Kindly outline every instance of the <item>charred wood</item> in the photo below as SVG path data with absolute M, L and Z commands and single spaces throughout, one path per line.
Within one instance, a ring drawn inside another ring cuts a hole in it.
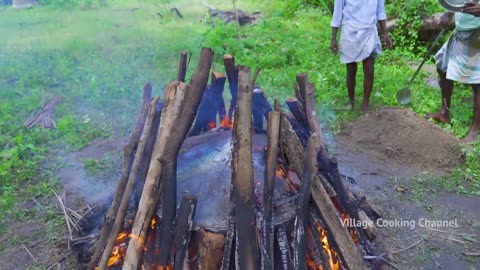
M 225 115 L 225 106 L 223 100 L 223 91 L 226 79 L 226 77 L 222 73 L 216 72 L 212 72 L 212 80 L 210 86 L 206 90 L 203 96 L 199 107 L 197 116 L 193 127 L 189 135 L 191 136 L 198 135 L 211 129 L 216 127 L 217 117 L 217 112 L 222 120 Z
M 99 266 L 100 269 L 106 269 L 109 257 L 110 257 L 114 244 L 115 246 L 116 239 L 122 228 L 130 199 L 135 187 L 137 179 L 137 175 L 140 169 L 146 144 L 151 135 L 151 131 L 156 112 L 157 104 L 160 97 L 156 97 L 150 103 L 148 115 L 146 119 L 145 125 L 140 136 L 138 145 L 127 182 L 119 207 L 114 224 L 102 256 Z
M 132 229 L 132 233 L 135 237 L 131 238 L 126 255 L 123 269 L 127 270 L 129 269 L 134 270 L 138 269 L 148 225 L 153 215 L 154 209 L 159 199 L 162 190 L 169 194 L 164 197 L 165 202 L 169 200 L 173 197 L 173 201 L 163 211 L 162 227 L 170 227 L 163 230 L 163 239 L 166 239 L 171 233 L 171 228 L 175 214 L 176 205 L 175 201 L 176 187 L 176 159 L 181 146 L 191 126 L 197 112 L 201 98 L 205 89 L 213 59 L 213 51 L 208 48 L 204 48 L 201 53 L 199 63 L 196 71 L 191 81 L 190 87 L 185 85 L 181 82 L 171 82 L 165 92 L 164 107 L 162 114 L 159 131 L 152 155 L 151 163 L 140 201 L 138 209 Z M 162 188 L 164 180 L 167 188 Z M 188 93 L 188 98 L 184 98 L 186 93 Z
M 258 269 L 259 259 L 255 226 L 255 206 L 252 152 L 252 103 L 253 85 L 250 77 L 251 75 L 249 67 L 241 66 L 239 70 L 238 105 L 236 109 L 233 133 L 232 168 L 232 177 L 233 195 L 234 211 L 236 226 L 237 252 L 238 256 L 235 260 L 238 262 L 237 269 Z
M 347 268 L 356 269 L 362 269 L 363 262 L 363 258 L 359 250 L 350 236 L 348 232 L 341 222 L 336 209 L 333 203 L 317 175 L 315 177 L 312 184 L 312 198 L 322 217 L 329 232 L 339 248 L 339 251 Z M 303 153 L 304 149 L 297 136 L 293 130 L 289 122 L 284 114 L 282 114 L 280 142 L 281 147 L 287 158 L 290 165 L 295 171 L 300 178 L 304 178 L 304 171 L 301 153 Z M 323 149 L 320 146 L 320 153 Z
M 252 101 L 253 103 L 252 107 L 253 121 L 254 128 L 257 133 L 265 133 L 265 131 L 263 127 L 263 119 L 268 120 L 268 115 L 271 110 L 272 112 L 272 107 L 269 103 L 264 94 L 262 90 L 258 89 L 255 89 L 253 95 Z
M 320 136 L 315 133 L 309 139 L 306 151 L 303 180 L 300 192 L 300 194 L 297 206 L 297 214 L 295 222 L 295 241 L 296 247 L 294 251 L 294 261 L 295 269 L 306 270 L 307 266 L 306 260 L 307 256 L 307 242 L 306 235 L 308 224 L 308 214 L 312 183 L 317 173 L 316 160 L 320 145 Z
M 228 230 L 225 237 L 225 243 L 224 248 L 223 259 L 221 267 L 221 270 L 228 270 L 233 268 L 234 270 L 234 266 L 233 262 L 235 258 L 234 256 L 235 256 L 234 252 L 231 251 L 235 248 L 233 248 L 235 245 L 234 241 L 235 237 L 235 221 L 233 215 L 233 206 L 232 208 L 229 217 Z
M 228 117 L 230 121 L 233 119 L 233 114 L 237 105 L 237 97 L 238 81 L 239 71 L 237 66 L 235 66 L 235 60 L 233 56 L 225 53 L 224 58 L 224 64 L 227 77 L 232 98 L 228 112 Z
M 193 224 L 193 219 L 195 212 L 197 200 L 195 197 L 184 195 L 182 198 L 178 212 L 175 228 L 174 238 L 173 243 L 173 251 L 175 252 L 172 257 L 174 262 L 173 264 L 175 270 L 182 270 L 183 268 L 184 262 L 190 239 L 191 232 Z
M 277 163 L 279 134 L 280 130 L 280 112 L 272 111 L 269 113 L 268 126 L 267 149 L 265 167 L 265 179 L 263 199 L 264 215 L 264 227 L 263 239 L 264 239 L 266 254 L 269 260 L 264 260 L 264 269 L 273 269 L 273 265 L 271 263 L 274 258 L 274 228 L 272 220 L 273 216 L 273 201 Z
M 129 142 L 123 149 L 123 158 L 122 171 L 114 198 L 105 218 L 99 238 L 95 245 L 95 250 L 90 262 L 87 267 L 89 270 L 93 270 L 100 256 L 101 256 L 111 232 L 120 205 L 130 172 L 136 149 L 138 143 L 147 117 L 148 109 L 150 103 L 152 90 L 151 84 L 147 83 L 143 88 L 143 92 L 141 110 L 135 127 L 130 137 Z
M 289 242 L 286 231 L 285 225 L 279 225 L 277 228 L 276 237 L 277 235 L 277 242 L 279 247 L 282 264 L 284 270 L 291 270 L 295 269 L 293 265 L 293 261 L 291 252 Z
M 180 54 L 179 68 L 178 70 L 177 81 L 185 82 L 186 72 L 187 72 L 187 68 L 188 52 L 184 51 Z

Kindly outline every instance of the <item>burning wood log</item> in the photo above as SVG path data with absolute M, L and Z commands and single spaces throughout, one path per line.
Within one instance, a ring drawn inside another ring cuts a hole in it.
M 211 129 L 216 127 L 217 117 L 218 112 L 220 119 L 224 119 L 226 114 L 225 104 L 223 98 L 223 92 L 226 79 L 225 75 L 219 72 L 213 72 L 210 86 L 206 90 L 203 96 L 199 107 L 197 116 L 193 127 L 189 135 L 191 136 L 198 135 Z
M 353 219 L 360 220 L 357 206 L 359 205 L 359 201 L 353 193 L 348 187 L 344 178 L 339 172 L 337 163 L 335 158 L 331 157 L 327 147 L 322 138 L 321 143 L 321 150 L 318 156 L 318 163 L 321 171 L 335 190 L 338 195 L 337 198 L 339 199 L 342 206 Z M 311 131 L 319 134 L 323 137 L 318 121 L 316 113 L 315 99 L 314 95 L 315 89 L 312 83 L 308 81 L 308 76 L 306 73 L 296 75 L 298 91 L 296 91 L 304 100 L 305 113 L 308 120 L 308 125 Z M 374 212 L 373 207 L 365 200 L 361 207 L 364 207 L 366 212 Z M 362 230 L 358 230 L 362 242 L 368 250 L 368 246 L 365 235 Z
M 359 211 L 359 217 L 362 224 L 366 224 L 366 227 L 362 227 L 362 229 L 369 240 L 373 240 L 376 238 L 377 234 L 377 229 L 373 222 L 364 211 Z
M 330 261 L 329 257 L 326 253 L 324 245 L 321 240 L 322 238 L 316 227 L 316 222 L 314 218 L 313 219 L 314 214 L 311 212 L 309 217 L 310 221 L 310 230 L 309 230 L 312 235 L 315 245 L 316 248 L 320 255 L 322 261 L 322 265 L 323 269 L 321 270 L 332 270 L 331 266 L 329 262 Z
M 289 245 L 289 241 L 286 233 L 286 229 L 284 225 L 280 225 L 277 229 L 277 242 L 279 247 L 282 264 L 284 270 L 287 270 L 294 269 L 292 257 Z
M 99 269 L 106 269 L 107 264 L 119 233 L 122 228 L 130 199 L 135 187 L 138 178 L 137 178 L 143 157 L 146 143 L 151 135 L 151 131 L 156 112 L 157 105 L 159 98 L 158 96 L 151 101 L 147 118 L 139 140 L 138 146 L 135 155 L 127 182 L 113 226 L 106 246 L 103 252 L 102 258 L 99 264 Z
M 178 152 L 186 135 L 192 124 L 199 106 L 200 101 L 206 86 L 213 59 L 213 50 L 203 47 L 197 69 L 191 81 L 191 87 L 179 82 L 171 82 L 165 92 L 164 106 L 158 135 L 152 155 L 150 167 L 139 204 L 132 230 L 132 238 L 128 246 L 123 269 L 129 269 L 134 270 L 138 269 L 144 245 L 144 241 L 154 209 L 159 199 L 162 189 L 164 192 L 164 206 L 162 220 L 163 233 L 160 241 L 165 241 L 168 251 L 169 240 L 162 240 L 167 239 L 171 236 L 171 227 L 175 216 L 176 204 L 176 160 Z M 165 252 L 167 259 L 160 262 L 168 263 L 168 252 Z M 189 98 L 185 98 L 187 93 Z
M 233 133 L 232 168 L 232 185 L 233 189 L 232 196 L 234 207 L 237 247 L 236 252 L 237 256 L 236 260 L 237 264 L 236 269 L 258 269 L 258 262 L 259 257 L 257 247 L 257 242 L 255 228 L 255 216 L 254 205 L 255 207 L 252 156 L 252 103 L 253 85 L 249 67 L 241 66 L 239 71 L 238 105 L 236 109 Z
M 273 216 L 273 203 L 274 187 L 277 165 L 278 147 L 278 143 L 280 127 L 280 113 L 272 110 L 269 114 L 268 123 L 268 130 L 267 149 L 265 167 L 265 179 L 263 199 L 264 217 L 264 231 L 263 235 L 265 248 L 268 258 L 269 259 L 264 260 L 264 269 L 273 269 L 272 263 L 274 259 L 274 228 L 272 220 Z
M 157 138 L 160 122 L 161 112 L 163 108 L 163 102 L 157 102 L 156 112 L 152 123 L 151 132 L 151 136 L 148 137 L 138 175 L 137 186 L 136 184 L 135 191 L 133 197 L 132 204 L 135 206 L 131 207 L 134 209 L 132 216 L 135 216 L 137 210 L 137 206 L 140 199 L 144 183 L 147 176 L 154 146 Z
M 122 171 L 113 201 L 106 215 L 99 238 L 94 247 L 95 249 L 88 267 L 89 270 L 93 270 L 96 264 L 98 259 L 102 254 L 106 243 L 110 234 L 121 202 L 133 161 L 135 152 L 147 117 L 148 109 L 151 98 L 152 87 L 150 83 L 147 83 L 143 88 L 143 93 L 141 109 L 136 125 L 132 133 L 128 144 L 123 148 L 123 158 Z
M 253 120 L 253 125 L 255 129 L 256 133 L 260 133 L 265 132 L 263 126 L 263 119 L 268 120 L 270 110 L 271 111 L 272 111 L 272 107 L 269 103 L 265 96 L 263 91 L 259 88 L 255 88 L 253 94 L 252 102 L 253 102 L 252 108 Z
M 51 101 L 44 106 L 43 107 L 41 111 L 30 117 L 26 120 L 25 125 L 28 129 L 30 129 L 37 125 L 42 128 L 47 128 L 52 129 L 56 128 L 56 123 L 53 119 L 52 116 L 55 105 L 61 102 L 62 98 L 58 97 L 54 97 Z
M 287 105 L 294 118 L 305 128 L 308 127 L 308 121 L 302 103 L 296 98 L 289 98 L 286 102 Z
M 193 224 L 193 219 L 195 212 L 197 200 L 195 197 L 184 195 L 182 198 L 179 209 L 176 222 L 175 229 L 173 244 L 173 248 L 174 254 L 171 256 L 174 263 L 174 270 L 183 270 L 184 262 L 188 246 L 192 228 Z
M 230 211 L 229 217 L 229 221 L 228 230 L 226 234 L 225 241 L 223 257 L 222 265 L 221 266 L 221 270 L 228 270 L 232 268 L 231 261 L 232 256 L 234 256 L 233 252 L 232 254 L 233 245 L 234 247 L 235 229 L 235 221 L 233 215 L 233 205 Z
M 199 270 L 220 269 L 222 264 L 222 256 L 224 252 L 224 248 L 225 240 L 224 235 L 220 234 L 208 232 L 202 229 L 200 231 L 199 256 Z
M 309 139 L 306 151 L 303 182 L 302 183 L 299 199 L 297 206 L 297 214 L 295 222 L 295 241 L 296 247 L 294 250 L 294 261 L 295 269 L 306 270 L 307 268 L 307 240 L 306 240 L 308 224 L 308 215 L 312 183 L 317 173 L 316 159 L 320 146 L 320 136 L 315 133 Z
M 321 215 L 322 220 L 324 220 L 328 231 L 334 240 L 339 249 L 340 255 L 343 259 L 344 265 L 348 269 L 365 269 L 362 255 L 346 229 L 341 222 L 336 209 L 333 203 L 317 175 L 313 181 L 311 194 L 314 202 Z M 298 138 L 287 119 L 285 114 L 282 113 L 280 140 L 280 144 L 284 154 L 285 154 L 290 165 L 301 179 L 304 177 L 304 169 L 302 163 L 302 154 L 304 149 Z
M 177 77 L 177 81 L 184 82 L 185 82 L 185 79 L 187 70 L 187 66 L 188 52 L 184 51 L 180 54 L 179 68 Z
M 232 98 L 229 109 L 228 114 L 228 119 L 231 121 L 233 118 L 233 114 L 235 110 L 235 108 L 237 104 L 237 97 L 238 81 L 239 71 L 237 66 L 235 66 L 235 60 L 233 56 L 225 53 L 224 58 L 224 64 L 229 84 L 229 86 Z

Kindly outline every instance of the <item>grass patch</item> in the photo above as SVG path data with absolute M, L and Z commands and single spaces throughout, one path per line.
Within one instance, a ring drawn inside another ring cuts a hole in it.
M 313 8 L 298 9 L 292 13 L 287 3 L 274 5 L 271 16 L 252 26 L 239 28 L 234 24 L 217 23 L 206 35 L 206 44 L 218 51 L 216 62 L 221 66 L 221 55 L 228 53 L 235 56 L 237 63 L 255 68 L 261 67 L 262 71 L 257 81 L 271 99 L 276 98 L 282 100 L 293 95 L 293 88 L 296 73 L 307 72 L 316 87 L 316 96 L 321 123 L 327 131 L 334 133 L 340 130 L 345 122 L 349 122 L 360 116 L 358 111 L 340 112 L 336 110 L 348 100 L 345 84 L 346 68 L 340 64 L 338 56 L 332 54 L 329 47 L 331 38 L 330 19 L 326 12 Z M 400 106 L 396 100 L 396 92 L 402 88 L 414 72 L 407 66 L 411 55 L 409 48 L 396 47 L 392 50 L 387 50 L 376 60 L 374 88 L 372 92 L 371 103 L 373 107 L 392 106 Z M 480 172 L 479 163 L 479 145 L 474 145 L 472 151 L 466 153 L 466 163 L 442 181 L 442 188 L 466 195 L 479 195 L 478 176 Z M 455 95 L 452 101 L 452 123 L 440 125 L 459 138 L 464 137 L 471 123 L 471 102 L 465 102 L 472 95 L 471 90 L 459 83 L 455 88 Z M 440 106 L 440 91 L 426 84 L 424 80 L 427 74 L 420 74 L 411 86 L 412 92 L 411 103 L 405 107 L 421 115 L 437 110 Z M 356 96 L 358 105 L 363 94 L 363 75 L 360 64 L 357 74 Z M 465 179 L 475 179 L 469 184 L 465 184 Z M 285 19 L 285 14 L 290 15 Z

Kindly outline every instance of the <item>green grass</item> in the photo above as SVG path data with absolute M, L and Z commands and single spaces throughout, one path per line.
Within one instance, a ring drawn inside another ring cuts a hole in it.
M 210 26 L 199 22 L 207 9 L 199 3 L 192 5 L 190 1 L 176 1 L 176 6 L 182 11 L 184 19 L 177 18 L 169 12 L 170 4 L 160 4 L 156 1 L 131 1 L 111 0 L 108 6 L 97 6 L 86 9 L 84 5 L 68 6 L 67 10 L 55 5 L 23 10 L 0 7 L 0 102 L 0 230 L 5 230 L 5 225 L 15 216 L 24 201 L 39 195 L 50 196 L 52 187 L 42 188 L 45 184 L 55 180 L 49 172 L 54 173 L 57 166 L 54 157 L 83 147 L 95 139 L 110 137 L 118 138 L 129 134 L 135 120 L 140 101 L 142 86 L 148 81 L 152 82 L 155 95 L 161 95 L 168 80 L 175 78 L 179 53 L 186 49 L 193 54 L 192 63 L 196 62 L 203 40 L 203 34 Z M 55 96 L 60 96 L 64 100 L 55 107 L 54 118 L 57 123 L 57 129 L 47 130 L 36 128 L 28 130 L 22 124 L 33 113 Z M 231 3 L 213 2 L 216 7 L 231 8 Z
M 262 71 L 256 82 L 267 92 L 270 98 L 274 97 L 282 99 L 293 96 L 293 87 L 296 73 L 307 72 L 316 87 L 316 96 L 319 113 L 323 127 L 334 133 L 341 129 L 343 124 L 358 117 L 358 110 L 354 112 L 339 112 L 335 110 L 347 101 L 345 85 L 345 67 L 339 63 L 338 56 L 333 56 L 329 49 L 331 34 L 330 17 L 320 10 L 308 8 L 295 11 L 292 15 L 288 5 L 278 4 L 271 12 L 272 16 L 251 27 L 242 27 L 239 31 L 235 24 L 227 25 L 217 22 L 216 27 L 207 34 L 206 43 L 218 52 L 235 55 L 237 63 L 255 68 L 261 67 Z M 398 47 L 393 50 L 385 50 L 375 63 L 375 82 L 371 100 L 373 107 L 390 106 L 399 106 L 396 100 L 396 92 L 403 87 L 414 72 L 407 66 L 412 56 L 410 49 Z M 443 188 L 466 195 L 479 195 L 480 191 L 480 147 L 474 144 L 472 151 L 465 151 L 466 163 L 441 181 Z M 453 119 L 451 123 L 440 125 L 445 129 L 461 139 L 465 135 L 471 123 L 471 102 L 464 102 L 472 95 L 471 90 L 462 85 L 456 85 L 451 107 Z M 411 85 L 412 93 L 411 103 L 405 107 L 414 111 L 421 115 L 437 110 L 440 106 L 440 90 L 428 86 L 424 81 L 425 75 L 421 73 Z M 360 64 L 357 76 L 357 105 L 362 96 L 363 75 Z M 284 14 L 290 14 L 291 19 L 285 19 Z
M 175 2 L 185 19 L 176 18 L 168 11 L 169 1 L 138 1 L 116 0 L 106 6 L 74 7 L 64 10 L 55 5 L 26 10 L 0 9 L 0 142 L 0 221 L 4 226 L 18 207 L 33 196 L 50 196 L 50 190 L 56 188 L 54 156 L 78 149 L 99 138 L 120 137 L 129 134 L 136 117 L 143 84 L 152 81 L 155 96 L 161 94 L 166 82 L 175 77 L 179 51 L 187 50 L 193 54 L 188 77 L 194 68 L 201 46 L 209 46 L 215 50 L 215 69 L 223 70 L 222 57 L 225 52 L 233 54 L 238 64 L 263 68 L 257 82 L 266 92 L 270 99 L 292 96 L 295 75 L 300 72 L 308 72 L 317 89 L 317 98 L 323 126 L 333 133 L 341 129 L 342 124 L 358 117 L 358 112 L 335 112 L 336 108 L 347 100 L 345 86 L 345 68 L 329 50 L 330 39 L 329 14 L 315 8 L 297 9 L 299 5 L 289 5 L 284 1 L 236 1 L 237 7 L 250 11 L 259 9 L 264 12 L 265 18 L 253 26 L 238 29 L 235 24 L 227 25 L 216 21 L 214 26 L 201 20 L 206 8 L 199 3 L 184 0 Z M 373 106 L 396 105 L 395 94 L 413 73 L 407 66 L 410 55 L 401 48 L 382 54 L 376 64 L 376 78 L 372 100 Z M 56 130 L 24 129 L 23 124 L 30 114 L 54 97 L 59 95 L 64 99 L 55 109 L 54 117 L 58 125 Z M 457 86 L 452 106 L 453 122 L 443 127 L 457 136 L 464 136 L 470 122 L 470 105 L 460 101 L 471 93 L 463 87 Z M 420 75 L 412 86 L 413 90 L 411 109 L 421 114 L 437 109 L 439 105 L 439 91 L 425 85 Z M 478 146 L 467 158 L 466 164 L 453 174 L 457 180 L 450 181 L 453 190 L 459 190 L 465 176 L 473 179 L 473 184 L 464 187 L 468 194 L 478 194 L 479 156 Z M 211 6 L 222 9 L 232 9 L 232 3 L 228 1 L 208 1 Z M 105 164 L 87 161 L 86 166 L 94 171 Z M 362 73 L 358 72 L 357 97 L 361 95 Z

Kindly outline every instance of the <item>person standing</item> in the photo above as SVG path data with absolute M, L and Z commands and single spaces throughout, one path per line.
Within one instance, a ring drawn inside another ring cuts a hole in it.
M 358 62 L 363 62 L 364 84 L 364 90 L 363 101 L 361 105 L 361 111 L 366 113 L 369 109 L 369 102 L 374 80 L 374 63 L 375 57 L 382 53 L 382 49 L 377 27 L 378 22 L 387 48 L 392 48 L 392 41 L 388 33 L 386 25 L 386 16 L 384 0 L 335 0 L 334 5 L 334 10 L 331 22 L 332 32 L 331 49 L 334 54 L 340 53 L 340 62 L 346 65 L 347 72 L 346 83 L 349 97 L 349 101 L 345 106 L 354 109 L 355 97 L 355 90 L 357 67 Z M 339 46 L 337 40 L 337 35 L 339 27 L 341 31 Z
M 464 143 L 473 143 L 478 137 L 480 121 L 480 3 L 468 2 L 461 12 L 452 13 L 448 12 L 442 16 L 441 23 L 445 27 L 454 15 L 455 19 L 455 27 L 453 35 L 450 38 L 442 47 L 435 56 L 437 68 L 440 80 L 440 84 L 442 95 L 441 108 L 439 112 L 427 114 L 425 118 L 430 118 L 445 123 L 450 122 L 450 107 L 454 84 L 455 81 L 470 85 L 472 87 L 474 99 L 472 123 L 467 134 L 464 139 Z

